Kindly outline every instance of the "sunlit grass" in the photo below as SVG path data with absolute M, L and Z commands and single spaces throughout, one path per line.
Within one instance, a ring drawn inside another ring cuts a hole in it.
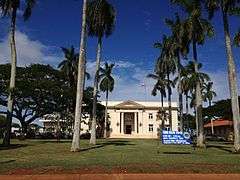
M 70 152 L 71 141 L 62 140 L 59 144 L 54 140 L 29 140 L 23 141 L 13 140 L 13 146 L 9 149 L 0 148 L 0 172 L 3 173 L 19 169 L 35 169 L 37 173 L 43 173 L 41 169 L 59 169 L 65 171 L 70 170 L 97 167 L 102 168 L 104 172 L 110 172 L 117 169 L 122 170 L 126 170 L 126 172 L 180 172 L 210 173 L 208 172 L 229 173 L 240 172 L 240 155 L 231 153 L 232 145 L 224 144 L 209 144 L 208 149 L 200 149 L 194 150 L 192 146 L 170 145 L 162 145 L 156 140 L 125 140 L 99 140 L 97 146 L 89 146 L 87 140 L 82 140 L 81 145 L 82 151 L 75 153 Z

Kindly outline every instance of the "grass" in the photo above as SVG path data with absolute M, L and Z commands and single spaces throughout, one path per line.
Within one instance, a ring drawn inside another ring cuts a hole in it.
M 0 174 L 31 174 L 54 173 L 109 173 L 113 172 L 126 173 L 195 173 L 240 173 L 240 155 L 231 153 L 231 149 L 232 145 L 215 143 L 209 144 L 207 149 L 198 149 L 194 150 L 191 146 L 175 145 L 160 145 L 157 140 L 114 140 L 99 140 L 97 146 L 89 146 L 87 140 L 81 140 L 81 152 L 74 153 L 70 152 L 71 141 L 62 141 L 59 143 L 53 140 L 30 140 L 22 141 L 14 140 L 12 146 L 8 149 L 0 147 Z

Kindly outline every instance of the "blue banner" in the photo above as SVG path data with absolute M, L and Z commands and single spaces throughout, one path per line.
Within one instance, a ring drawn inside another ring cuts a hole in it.
M 190 134 L 188 132 L 184 132 L 183 134 L 183 132 L 171 131 L 162 131 L 162 143 L 165 144 L 183 144 L 187 145 L 192 144 Z

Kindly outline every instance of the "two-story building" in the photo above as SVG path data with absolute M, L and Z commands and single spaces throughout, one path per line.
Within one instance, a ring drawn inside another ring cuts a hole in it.
M 158 118 L 158 113 L 161 108 L 161 102 L 153 102 L 133 101 L 127 100 L 129 101 L 108 101 L 108 109 L 109 121 L 110 127 L 109 138 L 158 138 L 159 126 L 162 122 L 162 119 Z M 179 127 L 178 116 L 177 109 L 178 111 L 177 103 L 173 102 L 171 110 L 172 110 L 172 122 L 173 123 L 169 123 L 169 118 L 166 118 L 165 123 L 165 129 L 168 130 L 178 131 Z M 164 102 L 163 110 L 168 114 L 168 104 Z M 105 101 L 101 103 L 105 106 Z

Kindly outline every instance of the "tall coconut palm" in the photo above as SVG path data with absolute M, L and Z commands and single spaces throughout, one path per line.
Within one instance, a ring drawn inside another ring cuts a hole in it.
M 71 48 L 65 48 L 63 47 L 61 48 L 64 54 L 64 59 L 59 63 L 58 68 L 60 68 L 66 75 L 68 79 L 70 87 L 76 87 L 76 84 L 75 79 L 77 71 L 76 66 L 79 56 L 79 54 L 77 53 L 75 53 L 75 49 L 72 45 Z
M 213 98 L 217 96 L 216 92 L 213 90 L 213 82 L 206 82 L 208 83 L 204 83 L 203 86 L 203 97 L 204 101 L 208 102 L 209 106 L 212 106 L 212 102 Z
M 159 91 L 160 95 L 160 101 L 162 110 L 164 107 L 164 98 L 166 98 L 166 87 L 168 83 L 166 78 L 165 75 L 158 73 L 154 74 L 149 74 L 148 73 L 147 78 L 150 78 L 156 81 L 155 85 L 154 86 L 152 91 L 152 95 L 155 96 L 157 95 L 157 91 Z
M 159 124 L 159 138 L 161 138 L 161 133 L 164 128 L 165 130 L 166 113 L 164 109 L 164 98 L 166 98 L 166 87 L 168 83 L 166 78 L 164 74 L 158 73 L 154 74 L 149 74 L 148 73 L 147 78 L 150 78 L 156 81 L 155 85 L 154 86 L 152 91 L 152 95 L 155 96 L 157 95 L 157 91 L 159 91 L 160 95 L 160 100 L 161 108 L 159 110 L 158 114 L 159 118 L 162 122 L 163 123 Z
M 79 53 L 77 53 L 76 54 L 75 49 L 72 45 L 71 48 L 65 48 L 63 47 L 61 48 L 64 54 L 64 59 L 59 63 L 58 68 L 65 73 L 69 82 L 69 86 L 73 88 L 75 92 L 76 88 L 77 80 L 78 71 L 78 67 Z M 89 73 L 85 71 L 85 75 L 86 79 L 90 79 L 91 78 Z
M 105 112 L 104 129 L 104 138 L 107 138 L 107 130 L 108 114 L 108 102 L 109 92 L 112 92 L 114 88 L 114 78 L 112 76 L 112 72 L 114 65 L 115 64 L 111 64 L 105 63 L 105 67 L 103 68 L 100 67 L 100 73 L 101 73 L 99 77 L 101 79 L 100 82 L 100 89 L 101 91 L 106 92 L 106 97 Z
M 179 99 L 178 97 L 179 105 L 179 113 L 180 125 L 180 129 L 183 130 L 183 92 L 181 86 L 181 73 L 183 66 L 182 68 L 181 61 L 181 57 L 185 58 L 189 51 L 189 40 L 187 37 L 187 32 L 184 26 L 184 24 L 177 13 L 175 15 L 175 20 L 166 19 L 165 21 L 166 23 L 170 28 L 172 32 L 173 41 L 171 51 L 172 49 L 172 54 L 176 57 L 176 61 L 175 61 L 176 71 L 178 78 L 177 77 L 178 84 L 178 88 L 177 88 Z
M 203 95 L 202 88 L 204 83 L 208 81 L 210 81 L 210 79 L 208 75 L 200 71 L 202 67 L 202 65 L 203 64 L 199 63 L 197 65 L 198 72 L 196 72 L 196 62 L 190 61 L 186 66 L 186 71 L 188 75 L 188 86 L 190 87 L 189 91 L 190 89 L 191 96 L 189 96 L 191 100 L 190 105 L 191 108 L 194 108 L 195 112 L 196 115 L 197 113 L 197 94 L 196 87 L 198 83 L 200 87 L 200 98 L 203 99 Z M 201 124 L 198 124 L 202 122 L 196 121 L 196 126 L 197 132 L 201 131 Z
M 172 82 L 170 79 L 170 75 L 175 73 L 176 69 L 176 59 L 175 55 L 172 50 L 173 46 L 173 38 L 170 36 L 168 37 L 164 35 L 163 38 L 162 43 L 155 43 L 155 47 L 159 48 L 161 49 L 161 53 L 158 59 L 156 64 L 155 71 L 158 74 L 162 74 L 166 76 L 168 85 L 166 86 L 168 94 L 168 102 L 169 120 L 170 130 L 172 127 L 172 111 L 171 100 L 173 83 L 170 82 Z
M 115 17 L 116 15 L 114 7 L 106 0 L 93 0 L 89 2 L 88 7 L 88 17 L 87 21 L 88 27 L 88 32 L 89 36 L 93 36 L 98 38 L 97 45 L 96 69 L 95 73 L 94 86 L 93 101 L 92 118 L 91 133 L 90 144 L 96 144 L 96 116 L 97 96 L 99 80 L 99 73 L 100 65 L 102 50 L 102 40 L 104 36 L 108 37 L 112 34 L 115 26 Z
M 73 138 L 71 147 L 71 151 L 74 152 L 79 151 L 80 149 L 80 127 L 81 125 L 82 111 L 83 95 L 85 78 L 86 64 L 86 50 L 87 30 L 87 26 L 86 22 L 87 14 L 87 0 L 83 0 L 82 19 L 82 25 L 81 36 L 80 49 L 78 65 L 78 69 L 77 86 L 76 98 L 75 115 L 74 127 Z
M 10 17 L 11 21 L 10 26 L 10 32 L 9 36 L 10 40 L 9 39 L 10 44 L 11 54 L 11 74 L 9 91 L 8 102 L 7 109 L 8 107 L 7 121 L 8 119 L 6 130 L 4 134 L 3 144 L 6 146 L 10 146 L 10 139 L 11 129 L 12 119 L 13 107 L 14 97 L 13 95 L 15 87 L 15 79 L 16 75 L 17 57 L 16 46 L 15 37 L 16 25 L 17 13 L 20 9 L 20 5 L 24 6 L 24 10 L 23 17 L 25 21 L 29 19 L 32 13 L 32 10 L 36 2 L 35 1 L 37 0 L 22 0 L 24 1 L 18 0 L 0 0 L 0 9 L 2 13 L 2 16 L 6 16 Z
M 234 149 L 236 152 L 240 152 L 240 113 L 239 109 L 238 90 L 237 79 L 236 66 L 234 60 L 232 49 L 232 45 L 230 32 L 229 23 L 229 15 L 239 14 L 239 8 L 235 6 L 239 6 L 239 1 L 237 0 L 205 0 L 205 2 L 207 9 L 209 13 L 209 17 L 211 20 L 216 11 L 220 10 L 222 17 L 224 31 L 225 39 L 226 52 L 227 56 L 228 71 L 229 91 L 230 89 L 231 103 L 233 116 L 234 130 Z
M 188 37 L 191 41 L 192 45 L 193 58 L 194 64 L 196 74 L 198 74 L 199 69 L 198 68 L 198 60 L 197 45 L 203 45 L 205 40 L 207 36 L 209 37 L 213 36 L 214 32 L 212 25 L 206 20 L 207 19 L 202 18 L 202 12 L 201 1 L 199 0 L 191 0 L 187 1 L 183 0 L 172 0 L 172 2 L 177 4 L 181 6 L 184 9 L 188 16 L 185 22 L 185 26 L 188 31 Z M 202 113 L 202 104 L 201 87 L 200 82 L 197 82 L 196 85 L 195 89 L 196 99 L 196 124 L 198 125 L 197 140 L 197 146 L 200 147 L 205 147 L 205 142 L 204 131 Z
M 203 91 L 203 97 L 204 101 L 209 103 L 209 107 L 213 106 L 212 105 L 212 102 L 213 98 L 217 96 L 217 95 L 215 91 L 213 91 L 213 82 L 206 82 L 208 83 L 204 83 L 202 91 Z M 214 135 L 213 119 L 211 117 L 211 127 L 212 135 Z

